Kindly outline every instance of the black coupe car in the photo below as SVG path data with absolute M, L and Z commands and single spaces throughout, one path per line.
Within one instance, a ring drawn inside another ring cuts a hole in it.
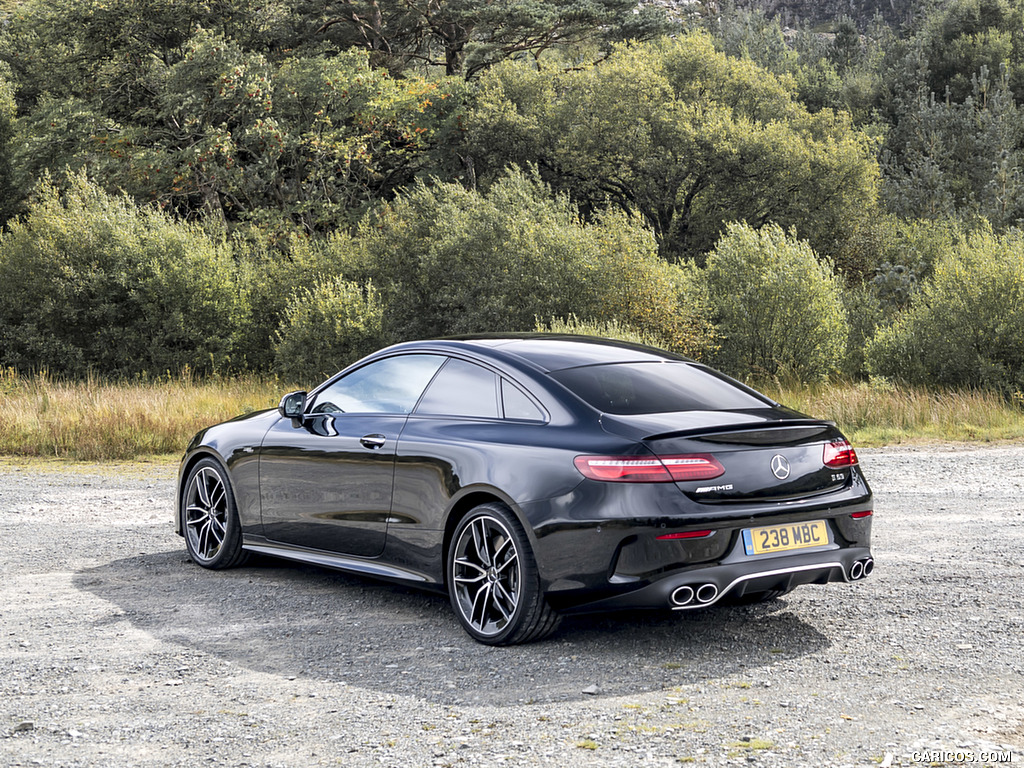
M 647 607 L 677 610 L 772 599 L 802 584 L 857 581 L 871 574 L 872 498 L 854 450 L 833 424 L 797 413 L 704 365 L 659 349 L 595 338 L 526 334 L 419 341 L 392 346 L 360 360 L 312 391 L 287 394 L 277 410 L 254 413 L 203 430 L 190 442 L 181 465 L 177 493 L 177 528 L 193 561 L 212 570 L 234 566 L 254 551 L 447 592 L 464 630 L 481 643 L 506 646 L 549 635 L 565 612 Z

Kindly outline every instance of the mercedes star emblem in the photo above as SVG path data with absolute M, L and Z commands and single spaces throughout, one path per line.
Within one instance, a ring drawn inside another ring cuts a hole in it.
M 776 454 L 771 461 L 771 468 L 772 472 L 778 479 L 783 480 L 787 479 L 791 472 L 789 461 L 783 456 Z

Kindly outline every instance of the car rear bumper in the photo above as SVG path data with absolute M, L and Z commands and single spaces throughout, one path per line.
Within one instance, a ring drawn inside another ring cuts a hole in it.
M 654 487 L 629 489 L 631 509 L 649 509 L 663 514 L 640 517 L 591 498 L 573 499 L 556 522 L 535 527 L 537 561 L 550 602 L 561 610 L 593 610 L 655 607 L 684 609 L 714 604 L 727 595 L 739 597 L 745 594 L 785 591 L 800 584 L 858 580 L 871 556 L 872 496 L 856 488 L 824 497 L 773 504 L 750 505 L 695 505 Z M 810 523 L 824 520 L 830 533 L 828 543 L 814 548 L 768 554 L 747 554 L 743 533 L 767 526 Z M 695 590 L 692 601 L 672 600 L 672 595 L 685 586 Z M 695 596 L 698 588 L 709 585 L 703 592 L 701 601 Z
M 661 609 L 686 610 L 710 606 L 725 598 L 739 598 L 745 595 L 787 591 L 799 585 L 859 581 L 873 572 L 874 562 L 868 547 L 848 547 L 822 551 L 693 568 L 665 575 L 652 582 L 636 585 L 618 594 L 578 603 L 562 608 L 566 612 L 589 612 L 611 610 L 656 608 Z

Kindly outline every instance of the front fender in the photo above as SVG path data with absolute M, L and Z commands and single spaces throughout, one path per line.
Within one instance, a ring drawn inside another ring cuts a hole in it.
M 217 461 L 225 471 L 234 494 L 243 534 L 262 534 L 261 506 L 259 488 L 259 461 L 260 447 L 268 430 L 281 418 L 275 409 L 246 415 L 202 430 L 193 437 L 180 464 L 175 497 L 175 531 L 182 536 L 182 500 L 189 472 L 198 461 L 206 456 Z

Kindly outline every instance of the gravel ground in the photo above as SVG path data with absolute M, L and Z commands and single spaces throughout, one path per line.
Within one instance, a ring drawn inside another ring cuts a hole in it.
M 806 586 L 768 605 L 678 614 L 635 614 L 573 618 L 546 642 L 507 650 L 479 646 L 466 637 L 442 597 L 317 569 L 263 560 L 241 569 L 216 574 L 191 565 L 170 525 L 174 468 L 164 465 L 100 466 L 0 461 L 0 762 L 4 766 L 631 766 L 828 766 L 997 765 L 1024 760 L 1024 597 L 1023 447 L 933 447 L 860 451 L 876 496 L 874 534 L 875 574 L 857 585 Z

